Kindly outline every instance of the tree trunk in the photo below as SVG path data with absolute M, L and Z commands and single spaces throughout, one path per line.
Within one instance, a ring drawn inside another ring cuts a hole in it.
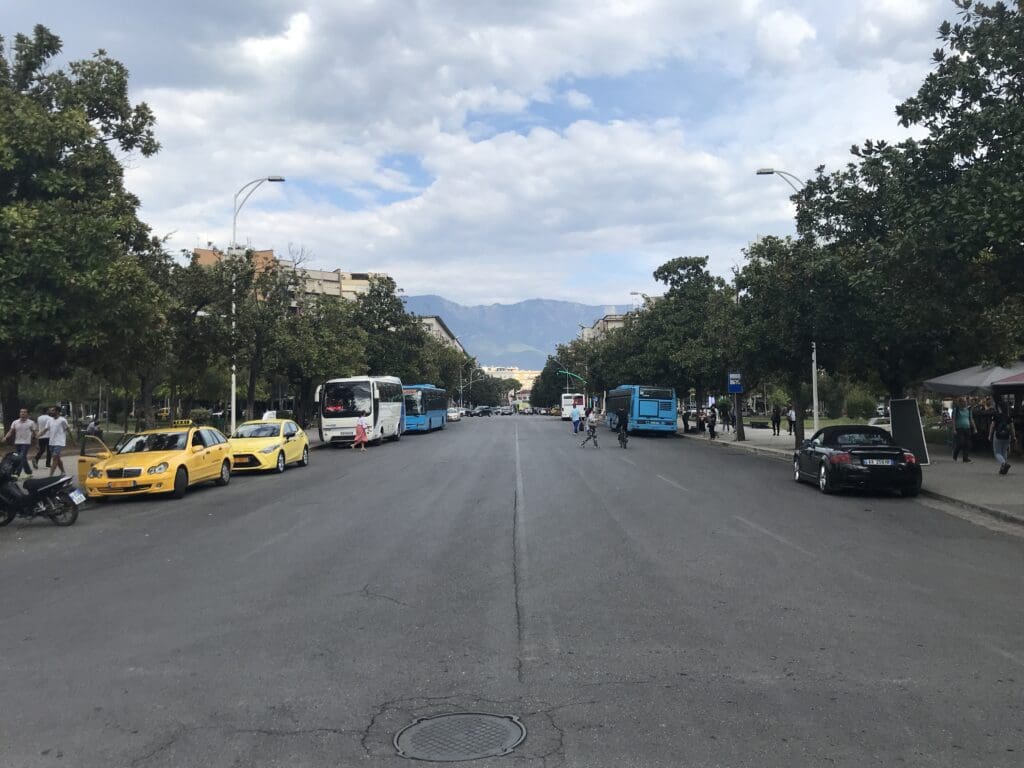
M 794 447 L 799 447 L 803 440 L 805 432 L 804 427 L 806 404 L 798 394 L 793 400 L 793 409 L 796 415 L 796 421 L 794 431 Z M 796 392 L 800 389 L 798 385 Z
M 740 395 L 736 394 L 733 397 L 733 411 L 735 419 L 735 441 L 746 441 L 742 409 L 740 399 Z
M 19 385 L 18 376 L 3 379 L 0 383 L 0 416 L 4 425 L 14 421 L 17 417 L 20 406 L 19 397 Z
M 249 366 L 249 370 L 246 401 L 246 419 L 250 420 L 254 419 L 254 405 L 258 373 L 261 366 L 261 362 L 258 354 L 253 356 Z
M 137 429 L 142 430 L 148 429 L 153 425 L 152 412 L 152 398 L 155 385 L 152 376 L 146 375 L 140 375 L 140 395 L 142 402 L 142 411 L 141 418 L 137 415 L 136 419 Z

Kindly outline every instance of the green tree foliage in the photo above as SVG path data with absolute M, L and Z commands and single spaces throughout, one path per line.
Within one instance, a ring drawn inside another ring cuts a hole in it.
M 154 116 L 144 103 L 133 106 L 128 99 L 128 70 L 100 50 L 90 60 L 71 62 L 66 69 L 51 69 L 62 48 L 61 40 L 40 24 L 31 36 L 17 34 L 10 49 L 0 37 L 0 314 L 6 319 L 0 328 L 0 368 L 6 410 L 15 407 L 18 374 L 58 375 L 73 363 L 90 364 L 112 336 L 134 332 L 149 316 L 111 311 L 130 292 L 144 302 L 154 298 L 138 256 L 152 248 L 147 229 L 136 219 L 137 199 L 124 190 L 122 167 L 114 151 L 151 155 L 159 149 L 153 133 Z
M 391 277 L 371 277 L 369 291 L 356 299 L 357 308 L 355 322 L 366 333 L 366 359 L 369 375 L 396 375 L 406 382 L 420 383 L 425 373 L 421 351 L 427 343 L 428 334 L 416 317 L 406 312 L 395 282 Z

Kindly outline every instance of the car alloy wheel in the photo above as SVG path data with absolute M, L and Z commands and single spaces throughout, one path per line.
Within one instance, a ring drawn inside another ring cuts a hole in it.
M 833 492 L 833 487 L 829 477 L 826 464 L 822 463 L 819 472 L 819 488 L 822 493 L 829 494 Z
M 798 483 L 802 481 L 801 473 L 798 459 L 794 459 L 793 465 L 794 467 L 794 480 Z
M 230 462 L 224 461 L 221 466 L 220 474 L 216 482 L 217 485 L 221 486 L 225 486 L 230 482 L 231 474 L 231 467 Z
M 309 451 L 308 446 L 304 446 L 301 458 L 299 464 L 302 467 L 306 467 L 309 463 Z
M 284 453 L 280 451 L 277 456 L 276 466 L 275 468 L 278 473 L 284 473 L 286 465 Z

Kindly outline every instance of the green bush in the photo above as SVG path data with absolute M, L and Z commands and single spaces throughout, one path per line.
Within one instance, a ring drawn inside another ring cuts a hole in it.
M 189 417 L 195 424 L 210 424 L 212 417 L 212 413 L 209 409 L 199 408 L 194 408 L 189 413 Z
M 876 415 L 876 398 L 870 393 L 865 390 L 858 388 L 854 388 L 849 391 L 847 395 L 847 416 L 851 418 L 869 418 Z

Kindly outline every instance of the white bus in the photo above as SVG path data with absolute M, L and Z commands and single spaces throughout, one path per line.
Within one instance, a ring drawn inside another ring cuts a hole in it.
M 402 382 L 398 377 L 380 376 L 376 377 L 363 376 L 329 380 L 317 388 L 315 399 L 319 406 L 319 433 L 321 441 L 335 446 L 349 444 L 354 440 L 356 423 L 359 416 L 365 416 L 369 424 L 367 431 L 369 440 L 380 444 L 384 439 L 399 440 L 404 430 L 404 399 Z
M 570 420 L 571 416 L 571 411 L 574 405 L 578 407 L 580 412 L 581 418 L 585 408 L 585 398 L 584 394 L 578 393 L 563 393 L 561 397 L 561 420 Z

